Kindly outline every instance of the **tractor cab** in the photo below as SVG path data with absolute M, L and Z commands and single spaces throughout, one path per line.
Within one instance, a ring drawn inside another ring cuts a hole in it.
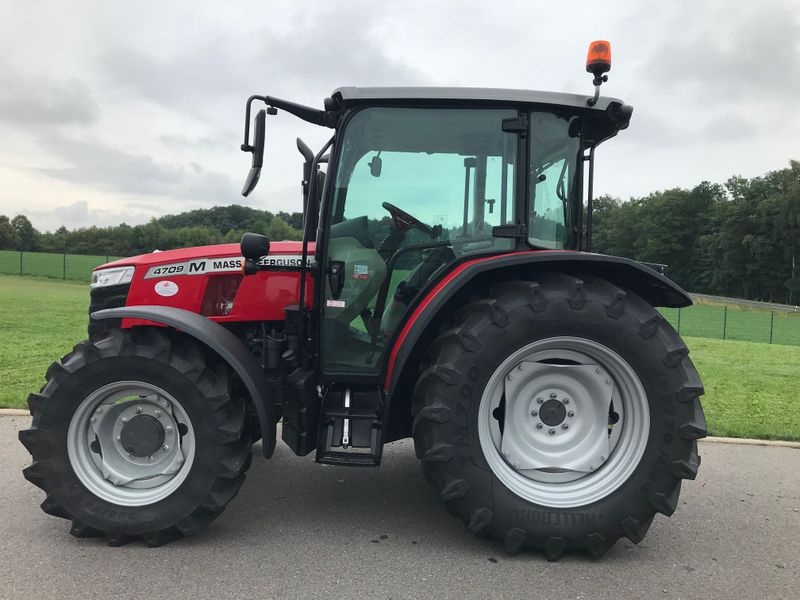
M 424 290 L 459 263 L 472 258 L 520 251 L 588 249 L 590 235 L 584 219 L 584 164 L 592 160 L 595 147 L 628 125 L 632 109 L 618 100 L 603 98 L 590 105 L 586 96 L 518 90 L 455 88 L 349 88 L 336 89 L 321 112 L 269 97 L 260 97 L 274 113 L 280 107 L 309 121 L 334 127 L 335 133 L 323 152 L 330 156 L 327 177 L 312 178 L 305 199 L 306 239 L 316 239 L 315 305 L 319 307 L 318 351 L 320 372 L 334 379 L 355 376 L 380 381 L 386 367 L 386 355 L 398 330 Z M 263 141 L 263 110 L 255 128 Z M 246 136 L 244 148 L 254 151 Z

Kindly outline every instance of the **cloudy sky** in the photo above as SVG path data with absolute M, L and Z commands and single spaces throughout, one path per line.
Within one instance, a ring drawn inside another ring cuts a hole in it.
M 690 187 L 704 179 L 721 183 L 734 173 L 749 177 L 787 166 L 790 158 L 800 158 L 800 111 L 800 0 L 642 2 L 634 0 L 597 2 L 489 1 L 369 1 L 144 2 L 0 0 L 0 214 L 26 213 L 38 229 L 145 222 L 153 216 L 220 204 L 243 203 L 270 210 L 300 210 L 299 180 L 302 165 L 293 140 L 298 135 L 318 149 L 330 133 L 282 113 L 268 121 L 266 164 L 258 190 L 245 201 L 239 194 L 250 160 L 240 150 L 244 102 L 250 93 L 266 93 L 315 106 L 340 85 L 441 85 L 510 87 L 591 93 L 590 76 L 584 72 L 585 49 L 593 38 L 612 41 L 613 67 L 603 93 L 621 98 L 636 108 L 630 128 L 598 151 L 596 191 L 627 198 L 670 187 Z

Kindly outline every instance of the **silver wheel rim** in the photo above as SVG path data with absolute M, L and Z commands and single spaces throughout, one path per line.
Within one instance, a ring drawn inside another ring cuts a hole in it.
M 589 339 L 563 336 L 543 339 L 525 346 L 508 357 L 491 376 L 481 398 L 478 427 L 480 445 L 491 470 L 506 487 L 525 500 L 544 506 L 564 508 L 583 506 L 608 496 L 628 479 L 638 465 L 647 445 L 650 421 L 647 397 L 639 378 L 628 363 L 608 347 Z
M 169 496 L 183 483 L 191 469 L 195 454 L 195 437 L 191 422 L 185 410 L 175 398 L 157 386 L 140 381 L 120 381 L 101 387 L 86 398 L 79 406 L 71 419 L 67 435 L 67 448 L 69 460 L 76 475 L 88 490 L 101 499 L 121 506 L 141 506 L 153 504 Z M 124 426 L 136 417 L 148 419 L 162 428 L 163 443 L 156 449 L 146 455 L 136 456 L 124 447 Z

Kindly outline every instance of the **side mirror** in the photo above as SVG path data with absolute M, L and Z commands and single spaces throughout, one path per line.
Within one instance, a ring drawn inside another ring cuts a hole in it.
M 258 182 L 263 162 L 263 157 L 265 142 L 265 122 L 267 111 L 263 109 L 257 113 L 255 120 L 253 145 L 242 144 L 241 148 L 243 151 L 252 153 L 252 165 L 241 194 L 246 197 L 252 192 Z
M 270 250 L 270 241 L 266 236 L 254 233 L 246 233 L 241 237 L 240 247 L 241 253 L 243 257 L 249 260 L 257 261 L 261 258 L 268 255 Z

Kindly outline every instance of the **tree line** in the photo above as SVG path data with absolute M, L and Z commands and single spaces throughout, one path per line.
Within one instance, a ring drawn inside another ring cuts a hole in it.
M 607 196 L 595 198 L 593 218 L 593 251 L 668 265 L 668 275 L 686 289 L 696 292 L 791 304 L 800 303 L 800 161 L 790 161 L 790 167 L 753 178 L 732 177 L 723 185 L 704 182 L 691 189 L 674 188 L 627 201 Z M 123 256 L 181 247 L 238 241 L 245 231 L 264 232 L 271 240 L 302 239 L 302 213 L 275 213 L 234 205 L 192 211 L 155 218 L 145 225 L 79 228 L 70 231 L 63 227 L 53 232 L 40 233 L 23 214 L 10 218 L 0 215 L 0 249 Z
M 10 219 L 0 214 L 0 249 L 117 256 L 128 256 L 160 250 L 239 241 L 243 233 L 248 231 L 264 233 L 272 240 L 298 240 L 302 238 L 302 214 L 281 212 L 277 214 L 237 205 L 195 210 L 156 218 L 143 225 L 130 226 L 126 224 L 110 227 L 88 227 L 69 230 L 62 226 L 54 232 L 38 232 L 26 216 L 18 215 Z
M 669 276 L 689 291 L 796 305 L 800 300 L 800 161 L 790 161 L 790 167 L 750 179 L 734 176 L 723 185 L 704 182 L 690 190 L 677 188 L 659 192 L 625 202 L 606 196 L 596 199 L 593 215 L 593 251 L 628 257 L 643 261 L 667 264 Z

